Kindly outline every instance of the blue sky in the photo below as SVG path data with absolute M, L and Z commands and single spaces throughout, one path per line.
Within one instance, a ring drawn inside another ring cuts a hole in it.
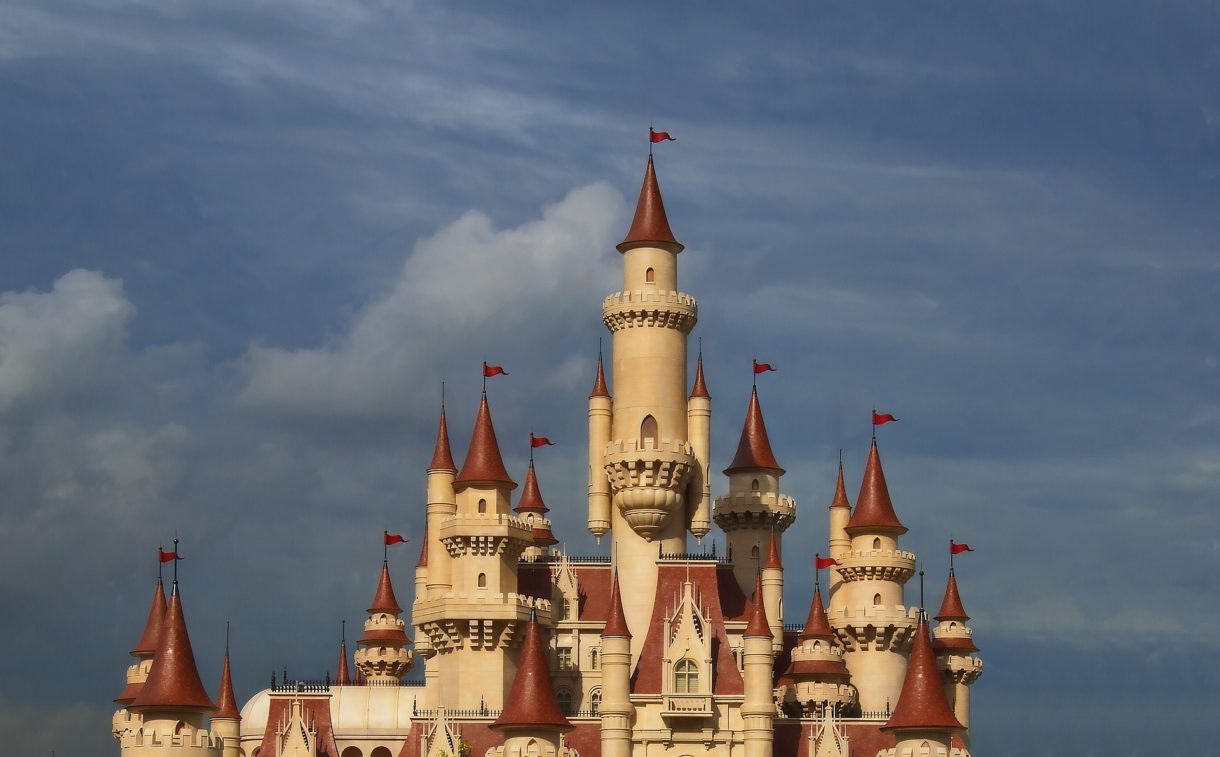
M 1217 576 L 1220 556 L 1220 12 L 1213 3 L 1089 3 L 619 4 L 372 2 L 7 1 L 0 8 L 0 525 L 0 629 L 10 653 L 0 660 L 0 732 L 17 753 L 55 733 L 57 754 L 114 754 L 108 719 L 151 595 L 154 547 L 179 532 L 184 540 L 183 593 L 198 659 L 210 688 L 219 675 L 225 619 L 231 619 L 238 697 L 263 686 L 273 668 L 320 676 L 332 665 L 341 617 L 356 623 L 374 587 L 382 528 L 417 534 L 441 380 L 446 380 L 456 454 L 465 452 L 484 356 L 513 372 L 491 385 L 491 403 L 510 471 L 523 476 L 530 428 L 561 442 L 538 458 L 540 479 L 560 537 L 578 554 L 596 548 L 583 526 L 584 414 L 605 295 L 619 286 L 616 253 L 643 170 L 648 122 L 679 137 L 658 147 L 658 171 L 681 254 L 681 288 L 696 296 L 714 411 L 713 457 L 728 464 L 746 406 L 753 353 L 780 367 L 759 388 L 773 443 L 800 515 L 788 538 L 787 607 L 804 608 L 812 587 L 798 557 L 823 545 L 835 459 L 843 447 L 853 500 L 866 451 L 869 407 L 892 410 L 904 420 L 882 430 L 881 449 L 896 506 L 939 600 L 948 536 L 973 544 L 958 574 L 987 667 L 974 692 L 975 749 L 979 754 L 1116 755 L 1217 754 L 1209 720 L 1220 690 Z M 415 545 L 391 558 L 402 598 L 409 596 Z

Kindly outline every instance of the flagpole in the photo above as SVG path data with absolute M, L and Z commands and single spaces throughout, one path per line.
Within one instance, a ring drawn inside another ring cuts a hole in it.
M 756 360 L 756 355 L 754 355 L 752 359 L 752 385 L 756 390 L 757 382 L 757 377 L 758 373 L 756 369 L 755 369 L 757 361 Z
M 871 432 L 873 443 L 876 439 L 876 416 L 875 405 L 872 409 L 872 414 L 871 418 L 872 426 Z
M 919 571 L 920 583 L 920 614 L 922 619 L 924 612 L 925 601 L 924 594 L 924 572 L 921 568 Z
M 177 563 L 179 559 L 178 552 L 179 539 L 176 536 L 173 541 L 174 545 L 174 556 L 173 583 L 176 588 L 178 580 L 177 573 Z
M 954 542 L 951 536 L 950 543 L 950 575 L 952 576 L 954 572 L 954 560 L 955 554 L 953 548 Z
M 383 531 L 383 564 L 388 565 L 388 530 Z
M 653 155 L 653 146 L 652 135 L 654 123 L 650 120 L 649 133 L 649 158 L 651 159 Z
M 158 551 L 158 583 L 163 585 L 163 562 L 161 559 L 161 555 L 163 552 L 163 544 L 159 544 Z
M 482 391 L 485 396 L 486 392 L 487 366 L 487 362 L 484 360 L 482 364 L 483 369 L 482 374 L 483 374 L 482 385 Z

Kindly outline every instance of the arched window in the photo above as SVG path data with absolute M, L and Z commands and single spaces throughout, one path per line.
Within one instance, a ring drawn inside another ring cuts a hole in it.
M 562 620 L 568 620 L 573 619 L 574 615 L 573 610 L 573 604 L 571 600 L 565 597 L 562 601 Z
M 873 550 L 881 550 L 881 541 L 879 537 L 873 539 Z
M 599 648 L 592 648 L 590 651 L 590 670 L 599 670 Z
M 751 483 L 751 491 L 756 492 L 760 490 L 760 483 L 758 479 L 753 479 Z
M 674 665 L 674 692 L 680 694 L 697 693 L 699 689 L 699 676 L 698 667 L 694 661 L 689 659 L 681 659 Z
M 477 579 L 477 588 L 483 589 L 487 588 L 487 577 L 485 573 L 479 573 Z
M 956 631 L 957 627 L 957 626 L 956 622 L 950 622 L 948 629 L 950 631 Z
M 525 755 L 527 757 L 539 757 L 541 750 L 538 742 L 534 739 L 530 739 L 526 746 Z
M 655 270 L 650 267 L 645 270 L 645 282 L 650 284 L 655 283 Z
M 381 656 L 385 656 L 387 652 L 387 648 L 383 646 L 379 648 L 379 653 Z
M 878 593 L 874 594 L 873 602 L 874 606 L 881 606 L 881 595 Z
M 567 688 L 558 690 L 556 697 L 561 710 L 565 716 L 572 714 L 572 694 Z
M 486 499 L 478 499 L 478 513 L 483 514 L 487 512 L 487 503 Z
M 760 550 L 758 545 L 754 545 L 751 549 L 751 558 L 756 559 L 760 556 Z
M 927 740 L 921 743 L 920 750 L 920 757 L 931 757 L 931 749 L 930 744 Z
M 341 757 L 363 757 L 361 751 L 358 747 L 354 746 L 349 746 L 342 751 Z
M 590 710 L 593 715 L 598 715 L 600 710 L 601 697 L 601 693 L 600 689 L 594 689 L 590 695 Z
M 383 746 L 378 746 L 371 752 L 370 757 L 392 757 L 391 751 L 387 748 Z
M 656 448 L 659 433 L 656 419 L 651 415 L 647 415 L 644 419 L 641 425 L 640 436 L 640 444 L 641 448 Z

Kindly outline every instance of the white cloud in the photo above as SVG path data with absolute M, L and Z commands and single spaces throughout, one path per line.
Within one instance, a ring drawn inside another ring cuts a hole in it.
M 25 402 L 33 402 L 90 384 L 111 367 L 124 339 L 126 325 L 136 310 L 123 294 L 121 282 L 92 271 L 76 269 L 58 279 L 50 292 L 0 292 L 0 413 Z
M 612 266 L 618 261 L 608 255 L 626 210 L 621 194 L 602 182 L 570 191 L 562 201 L 543 209 L 542 217 L 510 229 L 496 230 L 487 214 L 472 210 L 428 239 L 420 240 L 385 293 L 358 310 L 346 331 L 322 347 L 303 349 L 252 346 L 245 359 L 246 382 L 237 399 L 242 406 L 307 417 L 378 417 L 406 402 L 407 388 L 434 377 L 439 381 L 447 354 L 476 366 L 481 357 L 521 353 L 531 345 L 544 345 L 584 320 L 590 302 L 597 302 L 601 295 L 590 295 L 594 283 L 613 279 Z

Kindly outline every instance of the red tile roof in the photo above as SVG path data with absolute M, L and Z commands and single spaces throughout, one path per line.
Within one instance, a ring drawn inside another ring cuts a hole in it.
M 847 498 L 845 490 L 844 478 L 842 461 L 839 461 L 838 471 L 835 491 L 830 508 L 846 508 L 850 509 L 851 505 Z
M 199 675 L 188 633 L 178 589 L 175 582 L 169 600 L 165 622 L 149 676 L 132 705 L 132 710 L 157 709 L 170 709 L 211 711 L 216 708 L 204 688 Z
M 765 569 L 777 569 L 782 570 L 783 567 L 779 556 L 778 543 L 776 532 L 773 527 L 770 533 L 767 555 L 762 567 Z
M 624 610 L 622 604 L 617 572 L 615 572 L 612 581 L 610 604 L 610 613 L 602 633 L 603 636 L 631 638 L 631 633 L 626 622 Z
M 771 471 L 781 475 L 785 472 L 779 465 L 773 454 L 755 387 L 752 392 L 737 451 L 729 467 L 722 471 L 727 475 L 735 472 L 759 469 Z
M 951 572 L 949 576 L 943 600 L 935 619 L 939 621 L 948 620 L 968 621 L 970 619 L 963 606 L 959 593 L 955 575 Z
M 813 596 L 806 622 L 799 636 L 799 640 L 812 639 L 824 639 L 831 640 L 835 639 L 835 635 L 829 623 L 820 593 L 818 588 Z
M 608 389 L 604 374 L 602 355 L 599 352 L 594 386 L 589 397 L 591 399 L 595 397 L 603 397 L 608 398 L 611 396 Z
M 903 729 L 945 729 L 958 730 L 962 728 L 946 698 L 928 631 L 927 621 L 922 617 L 917 629 L 900 696 L 890 718 L 882 728 L 886 730 Z
M 676 240 L 669 225 L 655 171 L 653 159 L 650 154 L 632 225 L 625 238 L 617 247 L 620 252 L 625 252 L 629 249 L 647 244 L 680 253 L 684 246 Z
M 427 524 L 426 518 L 424 528 L 420 553 L 419 557 L 417 561 L 416 568 L 426 568 L 428 564 L 428 548 L 429 542 Z
M 517 504 L 514 510 L 519 513 L 534 512 L 545 514 L 548 510 L 541 495 L 533 460 L 531 460 L 528 468 L 524 486 Z
M 504 710 L 492 725 L 493 729 L 535 728 L 541 730 L 570 730 L 572 726 L 563 713 L 556 698 L 549 669 L 547 665 L 541 628 L 535 618 L 531 618 L 527 626 L 520 660 Z
M 908 530 L 899 520 L 895 514 L 888 490 L 875 438 L 871 446 L 857 502 L 845 530 L 851 535 L 858 533 L 882 533 L 903 534 Z
M 218 696 L 216 704 L 217 709 L 211 716 L 214 720 L 218 718 L 240 720 L 240 713 L 237 707 L 232 684 L 229 654 L 225 654 Z
M 457 472 L 452 455 L 447 426 L 446 414 L 443 405 L 438 423 L 437 437 L 432 460 L 428 470 Z
M 755 590 L 749 620 L 743 635 L 744 637 L 763 636 L 773 639 L 767 618 L 763 596 L 761 578 L 761 572 L 756 577 Z
M 336 683 L 340 685 L 348 685 L 351 681 L 348 664 L 348 654 L 346 648 L 345 641 L 341 641 L 339 649 L 337 666 Z
M 693 387 L 690 396 L 692 398 L 705 398 L 710 399 L 710 395 L 706 386 L 701 352 L 697 359 L 696 372 Z
M 153 654 L 157 648 L 166 616 L 167 606 L 162 580 L 158 578 L 149 612 L 143 632 L 132 652 L 132 656 L 145 656 Z
M 376 593 L 367 611 L 371 614 L 385 612 L 397 615 L 401 614 L 402 610 L 395 597 L 387 561 L 383 561 L 383 565 Z
M 517 485 L 509 476 L 505 468 L 498 444 L 486 395 L 484 392 L 481 400 L 465 462 L 454 483 L 460 488 L 475 484 L 505 484 L 514 489 Z
M 313 724 L 317 729 L 317 757 L 341 757 L 335 740 L 330 715 L 330 702 L 328 698 L 301 698 L 302 714 L 309 712 Z M 276 739 L 278 726 L 287 720 L 290 714 L 293 700 L 291 696 L 273 696 L 269 703 L 267 722 L 259 750 L 260 754 L 273 755 L 277 753 Z

